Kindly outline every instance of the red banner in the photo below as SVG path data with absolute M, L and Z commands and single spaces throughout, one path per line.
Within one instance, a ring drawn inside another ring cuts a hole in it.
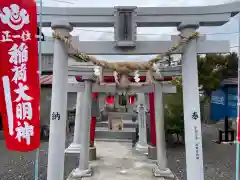
M 40 147 L 40 120 L 39 116 L 40 104 L 40 91 L 38 67 L 38 45 L 36 36 L 37 32 L 37 17 L 36 4 L 34 0 L 0 0 L 0 52 L 1 56 L 0 63 L 0 104 L 3 120 L 4 133 L 6 145 L 9 150 L 26 152 L 27 151 L 31 151 Z

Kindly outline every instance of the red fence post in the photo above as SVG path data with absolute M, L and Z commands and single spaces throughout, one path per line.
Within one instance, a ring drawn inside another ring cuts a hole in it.
M 154 92 L 150 92 L 149 95 L 149 99 L 150 115 L 150 135 L 151 145 L 155 147 L 156 147 L 156 131 L 155 116 L 155 111 Z
M 90 128 L 90 147 L 94 147 L 95 136 L 96 122 L 97 118 L 96 117 L 92 117 L 91 119 Z M 95 100 L 98 98 L 98 93 L 94 92 L 93 94 L 92 92 L 92 99 Z
M 92 117 L 90 127 L 90 147 L 94 147 L 95 135 L 96 121 L 97 118 L 96 117 Z

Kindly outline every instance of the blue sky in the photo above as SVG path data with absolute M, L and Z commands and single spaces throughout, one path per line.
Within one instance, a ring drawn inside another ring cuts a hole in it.
M 153 7 L 176 6 L 196 6 L 213 5 L 227 3 L 235 0 L 87 0 L 89 1 L 83 0 L 43 0 L 43 6 L 66 7 L 102 7 L 125 6 L 142 6 L 146 7 L 148 6 Z M 209 39 L 230 40 L 231 47 L 238 46 L 238 29 L 239 19 L 237 15 L 236 17 L 232 18 L 228 23 L 223 26 L 219 27 L 210 27 L 200 28 L 199 31 L 203 34 L 213 34 L 206 37 Z M 73 35 L 77 35 L 80 36 L 80 40 L 113 40 L 113 29 L 109 28 L 78 28 L 74 30 Z M 176 28 L 139 28 L 138 31 L 138 40 L 166 40 L 170 39 L 170 35 L 177 34 Z M 43 30 L 46 35 L 51 35 L 51 29 L 49 28 Z M 238 47 L 234 47 L 236 48 L 231 48 L 231 51 L 238 51 Z M 136 58 L 128 56 L 127 59 Z M 116 60 L 120 57 L 117 55 Z M 226 34 L 220 34 L 224 32 Z

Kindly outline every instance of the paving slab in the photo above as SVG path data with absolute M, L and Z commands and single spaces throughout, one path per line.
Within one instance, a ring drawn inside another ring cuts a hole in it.
M 147 156 L 141 154 L 132 149 L 132 144 L 124 142 L 118 143 L 120 142 L 108 142 L 98 141 L 96 143 L 98 159 L 99 160 L 91 162 L 91 166 L 93 170 L 93 176 L 86 178 L 81 178 L 88 180 L 127 180 L 131 179 L 138 180 L 151 180 L 156 179 L 152 174 L 152 170 L 155 166 L 155 163 L 147 158 Z M 68 179 L 71 180 L 71 178 Z
M 203 134 L 203 148 L 204 164 L 205 180 L 235 180 L 235 145 L 229 145 L 223 144 L 221 145 L 211 142 L 217 138 L 217 129 L 219 125 L 202 126 Z M 34 166 L 35 152 L 23 153 L 15 152 L 11 152 L 6 149 L 4 141 L 0 141 L 0 180 L 34 180 Z M 141 158 L 134 154 L 134 158 L 130 161 L 125 158 L 131 156 L 131 152 L 127 151 L 129 145 L 123 145 L 124 146 L 128 146 L 117 149 L 106 147 L 101 148 L 105 144 L 98 144 L 97 154 L 99 157 L 99 161 L 93 162 L 96 163 L 95 172 L 98 173 L 98 163 L 105 164 L 105 169 L 110 168 L 108 164 L 113 161 L 110 159 L 117 157 L 112 167 L 113 172 L 125 174 L 124 177 L 127 174 L 134 174 L 131 168 L 142 166 Z M 185 150 L 184 146 L 178 146 L 172 147 L 168 147 L 167 151 L 169 168 L 177 175 L 180 180 L 186 180 L 186 173 Z M 40 150 L 39 167 L 39 180 L 47 180 L 47 166 L 48 146 L 48 142 L 42 142 Z M 64 176 L 66 180 L 72 170 L 78 166 L 78 156 L 65 156 L 65 169 Z M 66 147 L 71 143 L 71 138 L 67 138 Z M 151 173 L 151 171 L 146 171 L 145 174 Z M 115 153 L 122 151 L 122 153 Z M 110 180 L 114 180 L 115 177 Z M 128 180 L 131 178 L 125 178 Z

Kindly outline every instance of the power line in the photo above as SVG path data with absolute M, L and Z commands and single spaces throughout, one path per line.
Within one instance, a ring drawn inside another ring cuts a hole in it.
M 240 46 L 238 45 L 234 46 L 229 47 L 231 48 L 238 48 Z
M 62 0 L 47 0 L 50 1 L 57 2 L 69 4 L 74 4 L 76 3 L 72 1 Z M 47 1 L 43 0 L 42 0 L 43 3 Z
M 203 35 L 227 35 L 234 34 L 238 35 L 240 33 L 238 32 L 223 32 L 221 33 L 212 33 L 200 34 Z M 109 31 L 101 31 L 97 30 L 85 29 L 76 29 L 79 30 L 94 32 L 108 33 L 112 34 L 115 32 Z M 157 35 L 155 36 L 159 35 L 157 36 L 164 35 L 172 35 L 170 34 L 148 34 L 143 33 L 139 34 L 136 34 L 140 36 L 143 35 L 143 36 L 146 35 Z M 236 46 L 231 46 L 230 49 L 239 47 L 239 45 L 234 45 Z
M 58 0 L 50 0 L 53 1 L 63 3 L 71 4 L 75 4 L 76 3 L 68 1 Z

